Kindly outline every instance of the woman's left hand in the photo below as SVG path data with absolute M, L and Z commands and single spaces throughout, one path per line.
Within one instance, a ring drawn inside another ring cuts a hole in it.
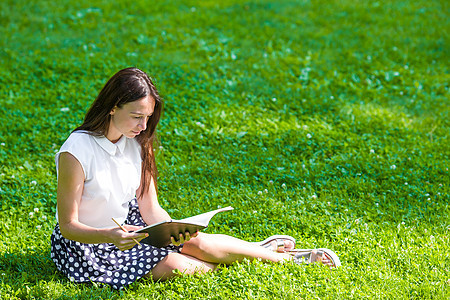
M 184 236 L 181 232 L 179 235 L 179 238 L 177 242 L 173 236 L 171 236 L 171 242 L 174 246 L 178 246 L 187 242 L 191 239 L 196 237 L 198 235 L 198 231 L 191 236 L 189 232 L 185 232 Z

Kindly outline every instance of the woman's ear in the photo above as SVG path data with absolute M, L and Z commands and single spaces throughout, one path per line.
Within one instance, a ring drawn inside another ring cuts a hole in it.
M 117 106 L 116 106 L 110 111 L 110 115 L 114 115 L 117 108 Z

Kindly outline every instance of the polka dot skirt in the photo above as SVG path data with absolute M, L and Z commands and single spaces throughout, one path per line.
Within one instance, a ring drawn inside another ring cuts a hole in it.
M 68 277 L 71 281 L 80 283 L 91 282 L 107 283 L 117 290 L 127 286 L 151 271 L 152 268 L 171 252 L 181 252 L 181 246 L 171 246 L 160 248 L 144 244 L 137 245 L 131 249 L 124 251 L 119 250 L 114 244 L 105 243 L 101 244 L 86 244 L 66 239 L 61 234 L 59 226 L 57 223 L 51 237 L 51 257 L 55 264 L 58 270 Z M 125 223 L 143 227 L 145 224 L 140 214 L 136 199 L 133 199 L 129 205 L 129 212 Z

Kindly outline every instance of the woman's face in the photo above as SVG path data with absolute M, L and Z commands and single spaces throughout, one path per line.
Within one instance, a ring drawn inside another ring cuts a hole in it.
M 110 115 L 111 115 L 110 124 L 106 137 L 113 143 L 118 141 L 122 135 L 124 135 L 129 138 L 133 138 L 146 129 L 147 125 L 147 122 L 153 113 L 155 105 L 155 100 L 149 95 L 138 100 L 124 104 L 121 108 L 116 107 L 111 110 Z

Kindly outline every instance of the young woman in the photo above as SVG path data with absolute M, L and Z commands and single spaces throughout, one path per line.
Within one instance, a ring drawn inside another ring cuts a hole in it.
M 55 158 L 58 176 L 57 197 L 57 222 L 51 238 L 51 256 L 58 269 L 74 282 L 97 282 L 109 284 L 114 288 L 123 288 L 143 276 L 151 276 L 156 280 L 163 280 L 174 276 L 174 269 L 189 274 L 214 270 L 218 264 L 230 264 L 235 261 L 258 258 L 273 262 L 304 259 L 308 262 L 320 261 L 327 265 L 340 266 L 339 258 L 328 249 L 294 251 L 295 240 L 288 236 L 273 236 L 260 243 L 251 243 L 225 235 L 196 233 L 191 236 L 188 232 L 172 239 L 172 246 L 158 248 L 144 244 L 138 246 L 136 242 L 146 237 L 146 234 L 132 232 L 146 225 L 170 219 L 169 215 L 159 204 L 157 198 L 155 159 L 152 146 L 155 138 L 156 127 L 161 115 L 162 101 L 151 79 L 142 71 L 136 68 L 126 68 L 115 74 L 105 85 L 87 113 L 82 125 L 74 130 L 62 146 Z M 114 223 L 113 218 L 123 225 L 125 231 Z

